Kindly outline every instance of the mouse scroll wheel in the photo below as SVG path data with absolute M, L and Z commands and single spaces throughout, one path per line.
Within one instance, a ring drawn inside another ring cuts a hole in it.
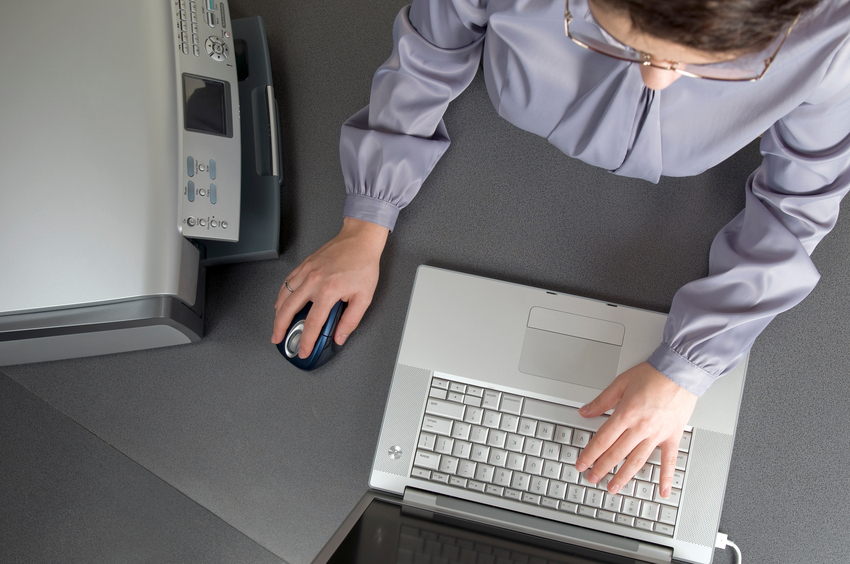
M 291 358 L 295 357 L 298 353 L 300 342 L 302 335 L 305 322 L 301 321 L 292 328 L 286 337 L 285 344 L 285 351 L 288 357 Z

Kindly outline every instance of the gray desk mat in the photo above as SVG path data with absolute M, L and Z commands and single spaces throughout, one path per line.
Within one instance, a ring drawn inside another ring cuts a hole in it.
M 664 179 L 658 185 L 617 177 L 565 157 L 545 141 L 501 121 L 490 104 L 480 75 L 445 115 L 453 144 L 412 205 L 404 210 L 382 261 L 381 278 L 373 305 L 339 357 L 315 373 L 301 373 L 284 362 L 269 341 L 274 300 L 284 277 L 305 257 L 338 231 L 344 198 L 338 159 L 338 135 L 341 122 L 367 103 L 372 73 L 391 50 L 390 30 L 401 1 L 373 0 L 368 3 L 232 0 L 232 16 L 262 15 L 268 32 L 276 90 L 284 122 L 285 166 L 281 260 L 208 269 L 206 337 L 198 344 L 118 355 L 5 368 L 4 373 L 239 531 L 291 564 L 309 563 L 364 492 L 416 266 L 422 263 L 666 312 L 677 287 L 706 274 L 708 248 L 715 233 L 743 207 L 743 183 L 760 160 L 755 142 L 720 166 L 695 178 Z M 846 384 L 850 358 L 846 351 L 850 308 L 843 282 L 850 274 L 846 253 L 850 240 L 850 228 L 844 220 L 814 254 L 823 282 L 801 306 L 775 320 L 753 348 L 721 528 L 742 546 L 748 563 L 850 562 L 845 520 L 850 462 L 846 432 L 850 425 Z M 731 553 L 718 551 L 714 562 L 731 562 Z M 61 542 L 61 530 L 48 542 Z

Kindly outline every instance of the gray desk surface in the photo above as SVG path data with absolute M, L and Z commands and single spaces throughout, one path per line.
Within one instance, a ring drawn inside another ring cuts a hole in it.
M 302 373 L 285 363 L 269 342 L 274 298 L 288 271 L 339 230 L 344 196 L 338 159 L 338 133 L 341 122 L 367 103 L 372 72 L 390 54 L 392 21 L 404 0 L 300 2 L 272 0 L 232 0 L 233 17 L 260 14 L 265 20 L 284 127 L 286 188 L 283 193 L 283 254 L 280 260 L 213 268 L 208 273 L 206 337 L 197 344 L 135 353 L 5 368 L 2 372 L 0 551 L 12 562 L 58 561 L 309 562 L 364 492 L 416 265 L 424 263 L 666 312 L 677 287 L 705 274 L 711 237 L 743 207 L 742 183 L 760 160 L 756 144 L 697 178 L 665 179 L 658 185 L 616 177 L 565 157 L 547 143 L 500 120 L 487 99 L 481 77 L 451 106 L 445 118 L 454 143 L 414 203 L 404 213 L 384 255 L 377 298 L 340 356 L 316 373 Z M 747 563 L 817 562 L 843 564 L 850 560 L 847 526 L 850 454 L 848 397 L 850 309 L 845 280 L 850 278 L 850 224 L 844 219 L 814 254 L 823 282 L 801 306 L 777 319 L 754 345 L 721 526 L 743 548 Z M 731 562 L 731 553 L 717 552 L 715 562 Z

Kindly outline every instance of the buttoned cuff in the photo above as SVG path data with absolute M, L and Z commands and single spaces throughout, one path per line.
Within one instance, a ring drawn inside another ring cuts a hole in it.
M 716 379 L 717 377 L 697 366 L 664 343 L 661 343 L 648 359 L 649 364 L 668 378 L 686 390 L 700 397 Z
M 343 213 L 344 217 L 348 217 L 373 223 L 383 226 L 392 231 L 396 222 L 400 209 L 392 204 L 371 197 L 359 194 L 347 193 Z

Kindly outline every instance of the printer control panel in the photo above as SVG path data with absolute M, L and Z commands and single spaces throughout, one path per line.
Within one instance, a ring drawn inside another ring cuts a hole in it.
M 239 115 L 239 91 L 232 30 L 230 26 L 228 6 L 224 0 L 173 0 L 179 105 L 178 138 L 182 140 L 178 189 L 181 210 L 180 229 L 184 237 L 236 242 L 239 238 L 241 195 L 241 141 Z

